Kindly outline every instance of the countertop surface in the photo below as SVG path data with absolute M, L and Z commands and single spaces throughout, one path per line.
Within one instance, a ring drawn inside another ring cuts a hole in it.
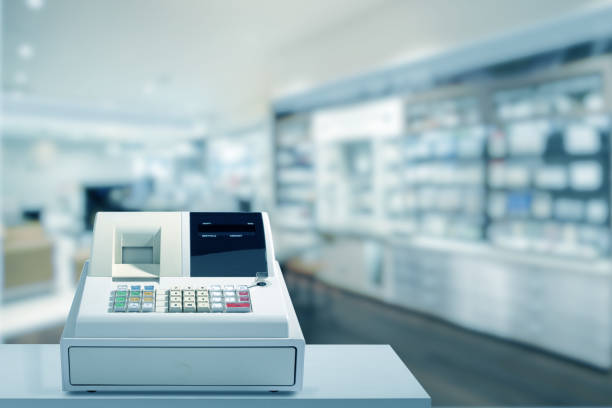
M 319 407 L 362 406 L 374 406 L 430 407 L 430 397 L 389 345 L 306 345 L 303 391 L 298 392 L 229 393 L 211 392 L 98 392 L 94 393 L 80 392 L 62 392 L 61 385 L 60 354 L 58 345 L 0 345 L 0 401 L 11 401 L 11 407 L 24 406 L 64 407 L 71 406 L 128 406 L 133 408 L 141 406 L 150 408 L 160 406 L 175 408 L 186 406 L 200 406 L 205 400 L 207 407 L 216 406 L 250 408 L 257 406 L 315 406 Z

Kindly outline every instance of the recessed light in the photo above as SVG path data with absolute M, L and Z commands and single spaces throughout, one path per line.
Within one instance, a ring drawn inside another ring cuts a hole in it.
M 24 99 L 24 94 L 22 91 L 18 90 L 14 90 L 8 95 L 13 99 L 18 101 Z
M 25 60 L 27 60 L 31 59 L 34 55 L 34 49 L 31 44 L 27 43 L 23 43 L 18 46 L 17 51 L 19 57 Z
M 19 85 L 23 85 L 27 84 L 29 79 L 26 73 L 22 71 L 18 71 L 15 75 L 14 79 L 15 83 Z
M 156 85 L 150 82 L 146 82 L 143 88 L 143 94 L 147 96 L 149 96 L 153 94 L 156 90 Z
M 33 10 L 37 10 L 41 9 L 44 5 L 45 4 L 45 0 L 25 0 L 27 7 Z

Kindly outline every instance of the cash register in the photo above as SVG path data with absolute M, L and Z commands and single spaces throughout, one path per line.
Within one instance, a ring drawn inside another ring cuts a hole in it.
M 85 264 L 60 342 L 63 390 L 70 391 L 296 391 L 302 387 L 305 342 L 278 263 L 275 259 L 269 219 L 266 213 L 148 212 L 99 212 L 95 218 L 91 259 Z

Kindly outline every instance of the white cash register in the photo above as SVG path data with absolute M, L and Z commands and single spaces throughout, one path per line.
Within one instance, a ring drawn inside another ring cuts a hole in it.
M 301 390 L 305 342 L 278 263 L 275 259 L 269 221 L 266 213 L 111 212 L 96 214 L 91 260 L 84 268 L 61 340 L 61 354 L 63 389 L 67 391 L 178 391 L 294 391 Z

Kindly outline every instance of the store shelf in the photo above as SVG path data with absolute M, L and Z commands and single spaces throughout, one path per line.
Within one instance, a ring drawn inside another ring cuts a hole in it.
M 310 133 L 310 119 L 308 115 L 297 114 L 295 115 L 285 115 L 275 118 L 274 134 L 275 182 L 275 187 L 274 191 L 276 212 L 278 216 L 275 221 L 280 226 L 285 225 L 289 228 L 296 228 L 296 224 L 300 224 L 298 228 L 314 229 L 314 204 L 315 190 L 313 146 Z
M 612 367 L 612 302 L 611 201 L 612 57 L 601 58 L 510 77 L 487 76 L 486 82 L 471 81 L 401 96 L 402 132 L 380 138 L 369 126 L 360 125 L 366 107 L 377 102 L 318 109 L 312 122 L 326 122 L 323 131 L 314 125 L 312 145 L 315 189 L 313 195 L 317 232 L 330 236 L 322 256 L 327 265 L 316 277 L 343 288 L 440 317 L 468 328 L 541 347 L 599 367 Z M 376 251 L 367 245 L 384 247 L 384 267 L 368 265 Z M 580 327 L 581 334 L 570 331 L 566 327 Z
M 0 321 L 0 334 L 3 339 L 9 338 L 20 335 L 51 327 L 63 325 L 67 316 L 74 294 L 72 290 L 67 292 L 44 296 L 12 302 L 4 305 L 0 308 L 0 313 L 2 317 Z
M 600 63 L 598 70 L 590 63 L 587 70 L 582 71 L 573 69 L 570 76 L 551 79 L 540 76 L 539 81 L 519 80 L 513 85 L 506 83 L 499 89 L 492 90 L 490 96 L 493 108 L 495 127 L 489 139 L 487 193 L 489 198 L 487 210 L 488 216 L 487 237 L 494 245 L 527 252 L 548 252 L 556 256 L 570 256 L 586 258 L 608 257 L 610 253 L 610 115 L 602 112 L 609 112 L 612 108 L 606 100 L 606 83 L 610 83 L 609 66 Z
M 278 120 L 278 162 L 276 178 L 277 203 L 313 223 L 321 230 L 396 232 L 404 227 L 403 234 L 486 242 L 508 251 L 590 259 L 610 257 L 612 244 L 609 235 L 612 204 L 610 200 L 612 105 L 606 92 L 612 82 L 610 59 L 574 64 L 520 78 L 445 87 L 400 97 L 398 106 L 390 108 L 396 98 L 320 110 L 310 116 L 310 125 L 306 126 L 308 112 Z M 299 141 L 299 151 L 308 152 L 308 161 L 284 158 L 290 141 Z M 398 116 L 402 126 L 391 126 Z M 386 123 L 380 120 L 381 112 L 386 112 Z

